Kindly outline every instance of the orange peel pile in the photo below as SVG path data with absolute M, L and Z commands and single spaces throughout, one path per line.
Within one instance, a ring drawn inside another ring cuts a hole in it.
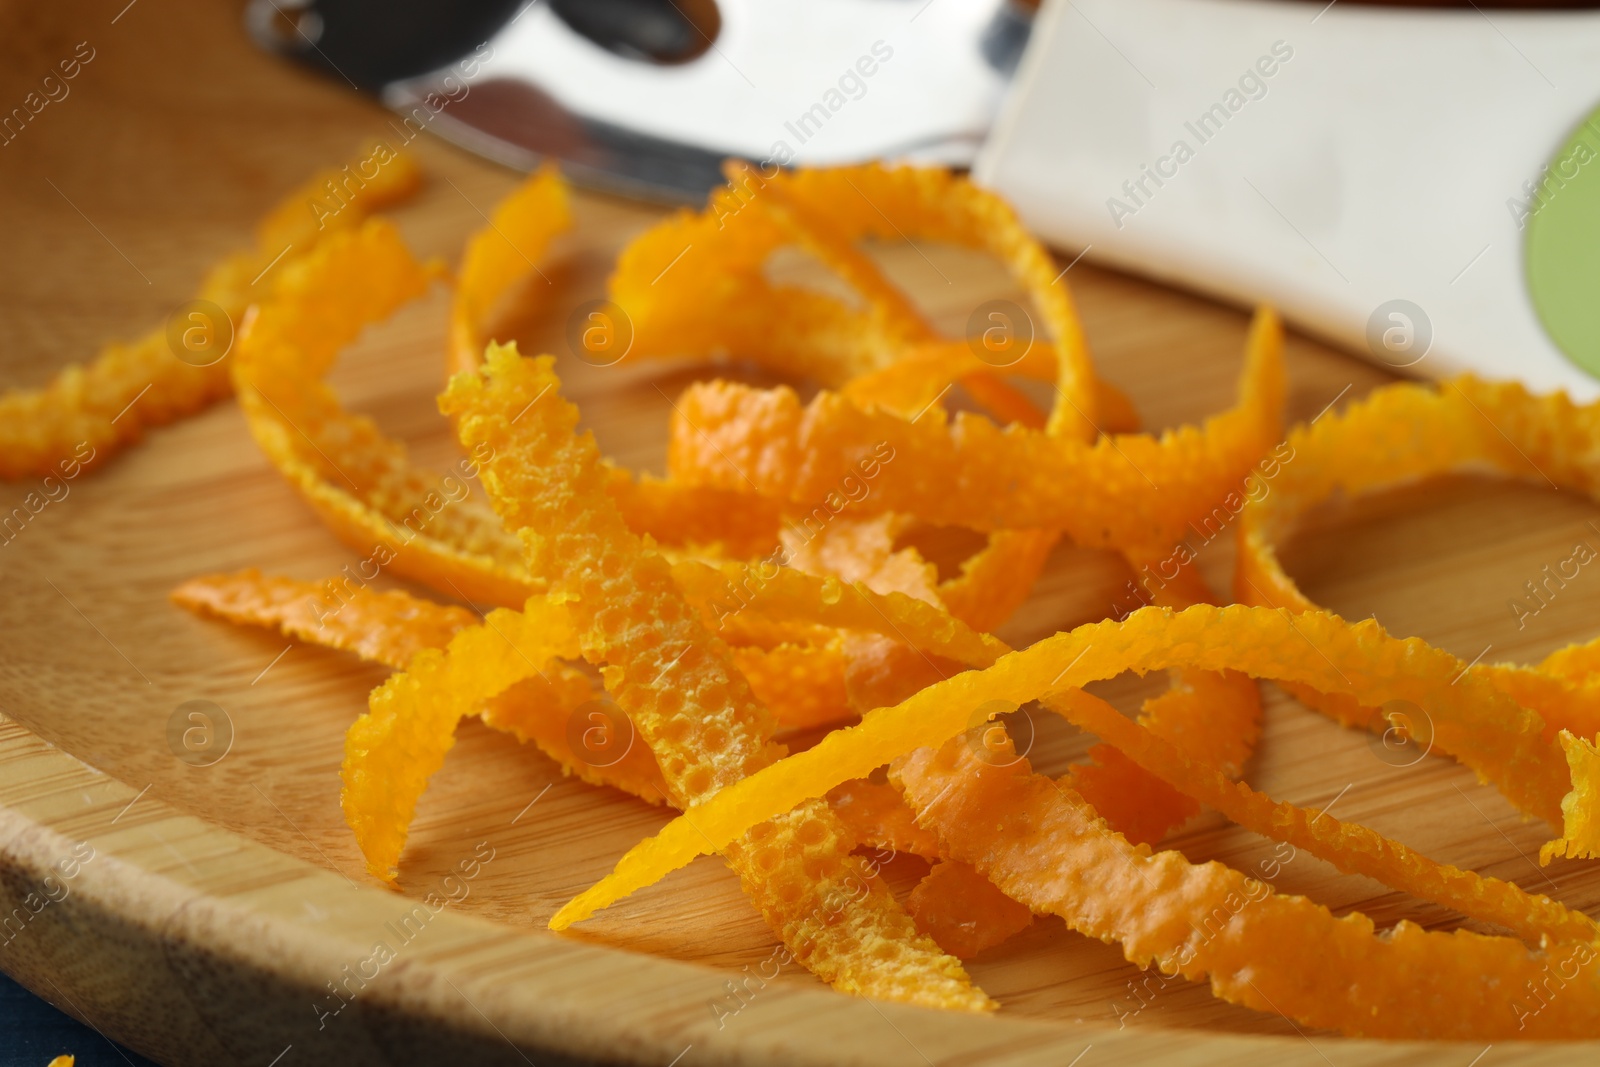
M 1355 1035 L 1476 1039 L 1588 1037 L 1600 1029 L 1595 923 L 1581 912 L 1507 882 L 1442 864 L 1369 828 L 1269 797 L 1237 779 L 1260 737 L 1259 679 L 1271 679 L 1348 725 L 1402 700 L 1432 720 L 1432 748 L 1468 766 L 1524 814 L 1562 828 L 1541 858 L 1600 856 L 1600 645 L 1567 648 L 1535 666 L 1465 664 L 1442 650 L 1319 610 L 1282 571 L 1273 544 L 1316 501 L 1467 469 L 1600 491 L 1600 410 L 1467 377 L 1440 387 L 1393 385 L 1286 433 L 1282 326 L 1267 308 L 1250 325 L 1235 406 L 1196 425 L 1143 434 L 1131 402 L 1097 374 L 1062 274 L 1003 201 L 945 170 L 874 165 L 770 174 L 734 164 L 703 212 L 678 212 L 628 243 L 576 355 L 591 362 L 742 359 L 817 392 L 702 379 L 671 399 L 666 476 L 635 474 L 602 457 L 548 356 L 529 359 L 495 339 L 506 314 L 556 294 L 542 267 L 576 217 L 564 181 L 547 166 L 512 193 L 468 242 L 457 273 L 414 259 L 391 222 L 365 216 L 418 181 L 403 161 L 323 230 L 281 212 L 262 227 L 257 248 L 223 263 L 204 291 L 241 327 L 230 359 L 200 372 L 162 367 L 138 417 L 108 430 L 99 423 L 157 365 L 155 337 L 36 392 L 0 397 L 0 476 L 46 469 L 79 439 L 106 451 L 233 388 L 260 449 L 337 538 L 393 576 L 424 584 L 445 599 L 244 572 L 191 579 L 171 595 L 193 612 L 274 631 L 393 668 L 347 733 L 341 805 L 372 876 L 396 883 L 416 807 L 468 716 L 534 745 L 573 778 L 684 812 L 549 920 L 562 930 L 706 853 L 719 853 L 789 953 L 835 989 L 964 1012 L 996 1008 L 962 966 L 1048 915 L 1236 1004 Z M 449 472 L 424 471 L 371 420 L 347 411 L 325 381 L 341 350 L 438 283 L 452 287 L 441 407 L 467 457 Z M 1507 934 L 1376 927 L 1159 844 L 1200 809 Z M 1061 540 L 1121 554 L 1145 606 L 1013 650 L 993 634 L 1027 598 Z M 880 269 L 871 245 L 906 240 L 954 244 L 996 258 L 1033 312 L 1008 302 L 953 339 Z M 1027 704 L 1055 713 L 1100 742 L 1059 778 L 1036 774 L 997 717 Z M 1234 604 L 1222 604 L 1197 573 L 1187 531 L 1224 528 L 1239 515 Z M 1131 719 L 1083 688 L 1122 673 L 1160 670 L 1172 681 Z M 918 535 L 956 530 L 976 546 L 952 570 L 922 555 Z M 885 859 L 905 854 L 928 872 L 903 896 L 880 875 Z M 827 288 L 782 281 L 782 257 L 797 252 L 832 278 Z M 1529 1002 L 1554 967 L 1564 976 L 1560 996 Z M 293 246 L 259 287 L 257 273 L 283 240 Z

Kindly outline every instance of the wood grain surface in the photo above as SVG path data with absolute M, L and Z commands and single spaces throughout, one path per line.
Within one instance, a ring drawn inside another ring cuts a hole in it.
M 321 578 L 358 559 L 328 535 L 255 449 L 233 404 L 225 403 L 150 438 L 49 505 L 0 551 L 0 911 L 8 914 L 54 870 L 57 898 L 0 947 L 0 968 L 102 1032 L 166 1063 L 524 1063 L 1027 1063 L 1085 1063 L 1469 1063 L 1482 1047 L 1351 1042 L 1213 1000 L 1206 988 L 1173 981 L 1135 1000 L 1139 970 L 1051 919 L 971 962 L 971 972 L 1004 1006 L 996 1018 L 973 1019 L 839 997 L 793 967 L 717 1026 L 727 979 L 767 958 L 774 941 L 725 867 L 705 859 L 559 939 L 543 931 L 551 912 L 665 820 L 660 810 L 568 780 L 540 754 L 471 722 L 423 800 L 393 894 L 369 880 L 337 806 L 343 733 L 386 672 L 266 634 L 195 618 L 167 603 L 168 590 L 193 574 L 244 567 Z M 0 13 L 0 110 L 6 110 L 83 41 L 95 51 L 70 88 L 0 151 L 0 382 L 33 385 L 109 340 L 142 334 L 190 295 L 207 263 L 247 239 L 253 220 L 298 180 L 390 129 L 384 112 L 337 85 L 260 56 L 244 40 L 237 6 L 186 0 L 6 6 Z M 1580 539 L 1600 546 L 1591 502 L 1527 487 L 1457 479 L 1319 511 L 1288 548 L 1287 564 L 1315 600 L 1468 657 L 1525 661 L 1594 632 L 1600 580 L 1587 571 L 1522 628 L 1507 602 Z M 1268 687 L 1265 736 L 1247 777 L 1277 798 L 1336 809 L 1450 863 L 1509 879 L 1590 910 L 1600 903 L 1600 873 L 1563 860 L 1541 870 L 1530 858 L 1547 835 L 1456 764 L 1432 757 L 1407 767 Z M 1229 406 L 1247 314 L 1080 263 L 1068 274 L 1103 374 L 1133 395 L 1149 428 L 1171 426 Z M 333 375 L 347 401 L 439 466 L 456 454 L 432 400 L 441 383 L 446 295 L 438 290 L 359 342 Z M 670 401 L 696 369 L 629 362 L 599 370 L 568 357 L 559 366 L 603 448 L 626 465 L 660 470 Z M 660 215 L 654 208 L 580 194 L 577 230 L 547 269 L 554 284 L 505 330 L 531 349 L 561 350 L 567 314 L 600 293 L 615 249 Z M 517 176 L 425 137 L 413 146 L 431 181 L 396 217 L 419 252 L 450 258 Z M 1110 555 L 1065 547 L 1002 636 L 1019 643 L 1104 615 L 1128 574 Z M 885 249 L 882 262 L 953 332 L 981 299 L 1010 292 L 991 266 L 953 249 Z M 1457 919 L 1301 854 L 1274 881 L 1334 907 L 1449 929 Z M 1291 417 L 1304 419 L 1387 380 L 1371 366 L 1297 337 L 1290 341 Z M 343 1011 L 325 993 L 430 892 L 453 897 Z M 182 761 L 169 733 L 179 705 L 198 698 L 221 706 L 232 729 L 231 747 L 208 767 Z M 1168 842 L 1188 855 L 1256 869 L 1274 846 L 1206 814 Z M 1082 753 L 1089 741 L 1053 721 L 1038 723 L 1032 759 L 1054 773 Z M 1496 1045 L 1483 1063 L 1564 1063 L 1575 1048 Z M 1226 589 L 1231 550 L 1224 537 L 1206 551 L 1206 574 Z M 1127 708 L 1157 683 L 1119 680 L 1104 691 Z M 926 867 L 902 856 L 887 871 L 905 889 Z M 0 483 L 0 512 L 37 487 Z

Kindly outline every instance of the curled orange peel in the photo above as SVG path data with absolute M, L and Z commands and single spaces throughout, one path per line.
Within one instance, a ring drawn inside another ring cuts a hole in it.
M 1276 840 L 1287 842 L 1335 865 L 1344 873 L 1359 874 L 1473 918 L 1505 927 L 1535 946 L 1545 939 L 1560 941 L 1593 941 L 1600 937 L 1600 930 L 1588 917 L 1546 897 L 1529 894 L 1516 885 L 1436 863 L 1422 855 L 1363 826 L 1341 821 L 1323 811 L 1277 802 L 1240 782 L 1235 782 L 1215 766 L 1189 758 L 1183 749 L 1124 717 L 1106 702 L 1080 690 L 1052 695 L 1042 702 L 1082 729 L 1094 733 L 1146 771 L 1241 826 Z
M 969 862 L 1013 899 L 1040 913 L 1056 914 L 1084 935 L 1120 944 L 1129 962 L 1198 981 L 1209 978 L 1213 994 L 1224 1000 L 1354 1036 L 1477 1040 L 1589 1037 L 1600 1014 L 1600 972 L 1590 966 L 1598 952 L 1591 940 L 1530 948 L 1515 939 L 1465 931 L 1429 932 L 1406 920 L 1382 933 L 1360 912 L 1341 917 L 1303 897 L 1287 895 L 1216 862 L 1193 864 L 1177 851 L 1152 852 L 1112 831 L 1074 792 L 1030 771 L 1026 760 L 985 764 L 959 739 L 936 751 L 922 748 L 897 764 L 895 777 L 924 826 L 937 829 L 951 855 Z M 1554 973 L 1560 973 L 1558 996 L 1536 996 Z M 1052 863 L 1040 864 L 1038 851 L 1048 841 Z M 993 811 L 1012 813 L 997 825 Z M 1309 951 L 1318 965 L 1306 966 Z
M 861 508 L 906 513 L 930 522 L 985 530 L 1058 528 L 1082 545 L 1154 552 L 1166 550 L 1240 487 L 1262 455 L 1279 439 L 1283 382 L 1281 325 L 1271 311 L 1262 311 L 1252 325 L 1238 406 L 1203 423 L 1154 436 L 1117 434 L 1084 444 L 962 414 L 949 421 L 938 408 L 909 420 L 881 410 L 865 411 L 838 394 L 822 393 L 804 407 L 789 389 L 760 390 L 724 382 L 693 385 L 677 403 L 669 449 L 669 467 L 675 479 L 727 489 L 751 485 L 763 493 L 804 504 L 823 499 L 862 463 L 887 451 L 895 460 L 884 464 Z
M 1322 612 L 1295 614 L 1263 608 L 1196 606 L 1177 612 L 1159 608 L 1142 608 L 1123 620 L 1086 624 L 1009 655 L 987 669 L 967 671 L 932 685 L 894 707 L 872 710 L 856 725 L 834 731 L 815 746 L 730 785 L 697 808 L 692 825 L 680 818 L 626 854 L 609 876 L 565 905 L 550 922 L 561 930 L 744 832 L 750 825 L 783 812 L 850 779 L 859 778 L 918 747 L 937 746 L 967 729 L 980 706 L 995 701 L 1017 705 L 1125 672 L 1186 667 L 1295 682 L 1378 706 L 1392 699 L 1410 700 L 1431 715 L 1436 743 L 1450 751 L 1466 734 L 1491 738 L 1494 744 L 1475 746 L 1465 760 L 1522 811 L 1555 824 L 1567 787 L 1564 760 L 1558 768 L 1537 716 L 1479 678 L 1467 675 L 1460 660 L 1417 639 L 1392 639 L 1373 621 L 1351 624 Z
M 378 592 L 342 576 L 321 582 L 309 582 L 277 576 L 264 576 L 254 567 L 238 573 L 200 576 L 184 582 L 169 595 L 180 606 L 239 624 L 265 626 L 307 642 L 356 654 L 363 659 L 403 669 L 420 650 L 444 647 L 457 632 L 479 624 L 479 617 L 466 609 L 425 600 L 401 591 Z
M 567 678 L 551 670 L 555 657 L 575 658 L 580 650 L 566 606 L 543 597 L 530 598 L 521 613 L 499 608 L 485 617 L 484 624 L 457 633 L 443 649 L 427 649 L 414 656 L 406 668 L 372 691 L 367 711 L 347 731 L 340 804 L 365 858 L 370 874 L 391 882 L 419 799 L 430 776 L 438 770 L 454 741 L 458 722 L 518 683 L 536 677 L 554 689 Z M 573 682 L 556 698 L 574 707 L 587 696 L 587 681 L 581 690 Z
M 1435 386 L 1406 383 L 1381 388 L 1339 410 L 1326 412 L 1288 436 L 1293 461 L 1284 463 L 1267 493 L 1248 499 L 1238 520 L 1235 596 L 1240 602 L 1305 611 L 1316 607 L 1283 569 L 1275 548 L 1304 511 L 1335 494 L 1356 497 L 1446 474 L 1490 472 L 1508 478 L 1600 496 L 1600 404 L 1576 405 L 1563 394 L 1533 395 L 1516 383 L 1496 383 L 1465 376 Z M 1469 672 L 1491 682 L 1540 715 L 1547 740 L 1554 744 L 1561 729 L 1589 738 L 1600 732 L 1600 684 L 1592 684 L 1590 670 L 1600 658 L 1592 645 L 1561 650 L 1536 667 L 1474 663 Z M 1291 690 L 1305 702 L 1350 726 L 1382 721 L 1349 698 Z
M 40 389 L 6 389 L 0 396 L 0 479 L 53 475 L 82 466 L 94 467 L 141 437 L 145 430 L 189 416 L 231 391 L 228 351 L 202 367 L 177 357 L 164 325 L 129 343 L 109 343 L 91 362 L 66 366 Z M 198 319 L 182 319 L 178 328 L 209 331 L 208 346 L 240 326 L 248 305 L 260 295 L 261 275 L 301 260 L 332 236 L 352 230 L 372 212 L 410 198 L 421 184 L 421 174 L 410 157 L 385 148 L 362 157 L 377 164 L 374 176 L 349 175 L 350 167 L 323 170 L 286 196 L 257 226 L 254 246 L 232 253 L 209 270 L 194 298 L 214 305 L 228 321 L 216 322 L 214 310 L 197 309 Z M 340 210 L 315 211 L 335 185 L 339 190 Z
M 583 655 L 600 664 L 608 690 L 654 753 L 673 803 L 692 808 L 782 754 L 770 740 L 774 723 L 731 662 L 725 645 L 707 632 L 674 582 L 668 562 L 630 530 L 606 490 L 607 476 L 592 436 L 576 433 L 577 411 L 561 395 L 550 357 L 523 361 L 513 347 L 489 346 L 483 373 L 456 375 L 441 400 L 441 409 L 454 419 L 464 447 L 489 446 L 481 476 L 508 529 L 524 537 L 529 570 L 548 579 L 553 595 L 565 599 Z M 773 930 L 812 972 L 845 992 L 978 1012 L 994 1004 L 971 984 L 960 964 L 919 932 L 885 885 L 849 853 L 855 842 L 820 798 L 750 827 L 720 849 Z
M 790 192 L 786 182 L 780 180 L 762 185 L 758 206 L 865 300 L 876 327 L 873 334 L 881 337 L 888 350 L 873 361 L 877 363 L 898 358 L 899 350 L 936 337 L 934 329 L 903 291 L 888 281 L 874 263 L 848 237 L 833 226 L 829 215 L 815 209 Z M 1027 398 L 991 373 L 988 366 L 966 368 L 958 377 L 969 393 L 1003 422 L 1017 421 L 1042 430 L 1046 420 Z M 725 168 L 732 186 L 760 178 L 747 164 L 731 164 Z
M 1048 253 L 1024 229 L 1009 206 L 997 196 L 941 169 L 868 165 L 786 173 L 735 175 L 736 182 L 714 190 L 704 213 L 680 213 L 641 236 L 622 252 L 609 286 L 611 299 L 630 314 L 640 354 L 709 358 L 729 352 L 834 387 L 893 361 L 908 336 L 906 303 L 851 246 L 866 239 L 943 241 L 986 251 L 998 259 L 1029 294 L 1058 353 L 1057 382 L 1063 398 L 1052 417 L 1065 436 L 1086 440 L 1093 434 L 1096 398 L 1093 370 L 1070 297 Z M 861 310 L 820 291 L 770 282 L 763 271 L 773 253 L 795 239 L 797 233 L 833 267 L 867 289 L 868 307 Z M 796 213 L 826 220 L 826 231 L 796 222 Z
M 489 336 L 492 315 L 530 274 L 538 274 L 544 285 L 550 285 L 537 266 L 544 260 L 554 239 L 572 226 L 571 196 L 555 165 L 546 162 L 497 205 L 486 226 L 476 231 L 466 244 L 458 271 L 450 312 L 447 376 L 477 368 Z
M 439 272 L 413 260 L 392 223 L 373 219 L 356 230 L 331 237 L 306 258 L 279 273 L 272 297 L 262 303 L 239 339 L 233 374 L 242 410 L 259 447 L 338 538 L 391 573 L 431 585 L 444 594 L 478 602 L 518 605 L 540 590 L 521 563 L 520 548 L 470 484 L 484 456 L 462 459 L 457 471 L 439 475 L 412 466 L 403 445 L 385 436 L 370 419 L 347 413 L 322 379 L 340 352 L 367 327 L 386 318 L 406 302 L 422 294 Z
M 1048 422 L 1057 436 L 1087 440 L 1097 427 L 1095 377 L 1081 329 L 1067 289 L 1057 283 L 1059 275 L 1048 252 L 1024 228 L 1008 204 L 999 197 L 941 169 L 868 165 L 860 167 L 819 169 L 780 175 L 770 183 L 826 216 L 834 230 L 850 239 L 908 240 L 919 239 L 957 244 L 987 252 L 1005 266 L 1013 278 L 1027 291 L 1056 351 L 1058 400 Z
M 1465 376 L 1435 386 L 1405 383 L 1380 388 L 1339 411 L 1330 411 L 1295 429 L 1288 439 L 1295 456 L 1274 480 L 1272 491 L 1245 503 L 1238 525 L 1240 563 L 1234 590 L 1242 602 L 1270 601 L 1294 611 L 1314 607 L 1283 570 L 1274 546 L 1304 511 L 1334 494 L 1363 495 L 1448 473 L 1492 471 L 1500 476 L 1592 494 L 1600 493 L 1600 466 L 1592 459 L 1600 445 L 1600 404 L 1575 405 L 1564 394 L 1534 395 L 1515 383 L 1493 383 Z

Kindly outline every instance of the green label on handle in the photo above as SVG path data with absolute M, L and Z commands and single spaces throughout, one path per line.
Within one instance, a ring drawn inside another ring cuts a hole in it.
M 1568 358 L 1592 375 L 1600 378 L 1600 111 L 1591 113 L 1538 178 L 1525 184 L 1522 197 L 1511 197 L 1507 205 L 1519 226 L 1525 228 L 1526 277 L 1530 296 L 1547 334 Z

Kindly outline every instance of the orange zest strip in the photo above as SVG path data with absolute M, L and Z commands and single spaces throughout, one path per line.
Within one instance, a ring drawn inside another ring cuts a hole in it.
M 1598 953 L 1590 941 L 1531 950 L 1515 939 L 1464 932 L 1429 932 L 1407 921 L 1382 934 L 1359 912 L 1340 918 L 1305 897 L 1289 896 L 1216 862 L 1193 864 L 1176 851 L 1153 852 L 1114 833 L 1076 793 L 1030 771 L 1026 761 L 987 765 L 958 740 L 937 751 L 919 750 L 898 764 L 896 777 L 924 826 L 937 829 L 951 855 L 970 862 L 1009 896 L 1038 912 L 1059 915 L 1075 930 L 1107 942 L 1119 942 L 1129 962 L 1198 980 L 1209 977 L 1213 993 L 1224 1000 L 1356 1036 L 1496 1041 L 1512 1038 L 1575 1038 L 1591 1036 L 1600 1017 L 1600 972 L 1589 966 Z M 1557 996 L 1538 999 L 1532 994 L 1558 969 L 1564 981 Z M 1039 862 L 1043 847 L 1049 847 L 1050 863 Z M 995 811 L 1011 813 L 997 824 Z
M 131 343 L 110 343 L 90 362 L 69 365 L 39 389 L 9 389 L 0 394 L 0 479 L 50 475 L 95 466 L 141 437 L 145 430 L 191 415 L 230 392 L 228 352 L 224 345 L 259 292 L 251 286 L 268 267 L 278 270 L 307 256 L 328 237 L 351 229 L 373 212 L 411 197 L 421 183 L 420 172 L 410 158 L 382 148 L 366 155 L 364 163 L 376 163 L 376 175 L 364 179 L 337 168 L 321 171 L 283 199 L 257 228 L 255 246 L 231 254 L 209 270 L 195 298 L 214 305 L 228 321 L 219 323 L 213 310 L 201 309 L 175 326 L 181 339 L 194 329 L 198 343 L 189 359 L 207 363 L 201 367 L 178 357 L 169 340 L 169 326 L 158 327 Z M 316 212 L 335 183 L 339 184 L 340 210 Z
M 1436 746 L 1457 755 L 1490 781 L 1520 810 L 1555 824 L 1568 784 L 1564 759 L 1542 737 L 1540 719 L 1482 680 L 1466 674 L 1460 660 L 1417 639 L 1392 639 L 1371 619 L 1353 625 L 1325 613 L 1294 614 L 1262 608 L 1194 606 L 1180 612 L 1146 607 L 1122 620 L 1087 624 L 1011 654 L 985 670 L 971 670 L 932 685 L 898 705 L 869 712 L 860 723 L 831 733 L 814 747 L 730 785 L 697 809 L 692 824 L 678 819 L 625 855 L 611 875 L 567 904 L 550 922 L 560 930 L 741 834 L 757 822 L 775 816 L 850 779 L 861 777 L 916 748 L 939 745 L 967 729 L 976 710 L 987 702 L 1020 703 L 1113 677 L 1120 673 L 1186 667 L 1295 682 L 1378 706 L 1392 699 L 1410 700 L 1431 716 Z
M 1343 822 L 1322 811 L 1278 802 L 1228 777 L 1215 767 L 1189 759 L 1182 749 L 1123 717 L 1113 706 L 1081 690 L 1046 697 L 1044 703 L 1081 728 L 1098 735 L 1142 768 L 1245 828 L 1305 850 L 1337 866 L 1342 872 L 1361 874 L 1422 899 L 1437 903 L 1472 918 L 1506 927 L 1535 946 L 1547 938 L 1559 941 L 1593 941 L 1600 937 L 1600 929 L 1588 917 L 1546 897 L 1529 894 L 1516 885 L 1436 863 L 1418 853 L 1363 826 Z
M 1064 399 L 1054 416 L 1064 437 L 1086 440 L 1093 434 L 1097 393 L 1087 350 L 1065 286 L 1053 284 L 1059 275 L 1049 254 L 1028 234 L 1004 200 L 945 170 L 873 165 L 741 177 L 746 179 L 714 190 L 704 213 L 681 213 L 646 232 L 623 251 L 609 286 L 612 299 L 630 314 L 641 354 L 709 358 L 729 351 L 756 360 L 781 373 L 799 374 L 834 389 L 857 375 L 881 369 L 907 337 L 905 330 L 885 329 L 885 300 L 904 300 L 857 254 L 843 260 L 840 245 L 865 239 L 946 241 L 987 251 L 1001 261 L 1029 293 L 1059 353 L 1057 381 Z M 796 237 L 777 203 L 780 196 L 787 207 L 827 219 L 829 231 L 825 238 L 802 226 L 803 233 L 835 267 L 855 274 L 878 300 L 861 312 L 831 296 L 804 288 L 770 284 L 762 271 L 772 253 Z
M 273 293 L 240 336 L 233 372 L 240 403 L 254 438 L 277 468 L 342 542 L 395 574 L 429 584 L 444 594 L 476 602 L 517 605 L 541 590 L 527 575 L 516 539 L 508 536 L 481 497 L 473 495 L 470 479 L 485 457 L 463 459 L 455 472 L 437 476 L 412 467 L 402 445 L 384 436 L 370 419 L 348 414 L 322 379 L 340 351 L 366 329 L 422 293 L 438 273 L 414 261 L 392 223 L 373 220 L 354 231 L 332 236 L 307 258 L 278 273 Z
M 464 250 L 451 306 L 447 374 L 476 369 L 487 341 L 490 316 L 520 282 L 537 269 L 555 237 L 572 226 L 570 195 L 557 167 L 547 162 L 498 204 L 487 225 L 473 233 Z
M 873 363 L 894 358 L 899 349 L 935 338 L 935 331 L 902 290 L 888 281 L 872 261 L 851 242 L 848 236 L 836 230 L 825 213 L 814 210 L 789 193 L 783 180 L 764 185 L 756 204 L 779 223 L 787 233 L 819 257 L 836 274 L 866 299 L 877 330 L 873 333 L 882 337 L 888 350 Z M 1036 429 L 1043 429 L 1046 420 L 1027 398 L 993 375 L 985 365 L 969 369 L 959 378 L 970 394 L 993 413 L 1001 423 L 1017 421 Z M 731 185 L 757 178 L 748 164 L 731 163 L 724 167 Z
M 559 701 L 561 692 L 547 671 L 555 657 L 575 658 L 580 652 L 566 607 L 538 596 L 529 600 L 522 613 L 499 608 L 485 617 L 484 624 L 457 633 L 445 648 L 418 652 L 404 672 L 396 674 L 371 692 L 368 710 L 348 729 L 342 775 L 341 805 L 372 875 L 391 883 L 420 796 L 452 746 L 458 721 L 521 681 L 537 676 L 553 688 L 549 698 Z M 566 699 L 581 701 L 587 693 L 586 681 L 582 692 L 569 683 Z M 500 721 L 514 721 L 514 710 L 502 709 Z
M 1305 611 L 1315 607 L 1282 568 L 1274 547 L 1304 511 L 1336 493 L 1354 497 L 1448 473 L 1490 470 L 1505 477 L 1600 496 L 1600 403 L 1577 406 L 1563 394 L 1533 395 L 1518 384 L 1489 382 L 1466 376 L 1434 386 L 1405 383 L 1378 389 L 1339 412 L 1329 412 L 1289 435 L 1294 461 L 1283 465 L 1270 494 L 1248 501 L 1240 514 L 1234 592 L 1239 602 Z M 1538 668 L 1478 664 L 1471 669 L 1540 714 L 1549 742 L 1564 728 L 1586 738 L 1600 733 L 1600 688 L 1584 684 L 1599 653 L 1591 645 L 1559 651 Z M 1349 726 L 1374 721 L 1370 711 L 1345 700 L 1295 693 L 1307 702 Z
M 1003 430 L 984 419 L 960 413 L 951 422 L 937 409 L 909 421 L 883 411 L 864 411 L 837 394 L 821 393 L 805 407 L 789 389 L 760 390 L 724 382 L 693 385 L 676 404 L 668 464 L 676 479 L 728 489 L 754 485 L 759 492 L 803 503 L 820 500 L 869 456 L 891 454 L 861 507 L 907 513 L 929 522 L 980 529 L 1062 529 L 1081 545 L 1164 552 L 1184 537 L 1187 524 L 1199 521 L 1241 484 L 1259 458 L 1278 440 L 1283 382 L 1281 325 L 1271 311 L 1262 311 L 1252 325 L 1238 406 L 1195 427 L 1185 427 L 1160 436 L 1121 435 L 1083 444 L 1013 427 Z
M 877 330 L 873 333 L 883 338 L 886 348 L 873 362 L 892 360 L 901 348 L 933 338 L 936 332 L 902 289 L 890 283 L 872 261 L 854 245 L 851 236 L 835 228 L 828 215 L 813 210 L 809 204 L 789 191 L 787 182 L 781 179 L 762 184 L 754 203 L 776 223 L 785 236 L 800 243 L 865 299 Z M 744 163 L 729 161 L 723 169 L 731 187 L 760 180 L 754 170 Z
M 307 642 L 356 654 L 363 659 L 403 669 L 420 650 L 444 647 L 457 632 L 479 624 L 479 617 L 466 609 L 425 600 L 400 591 L 379 592 L 337 579 L 315 582 L 263 575 L 254 567 L 238 573 L 201 576 L 186 581 L 169 595 L 174 602 L 196 612 L 212 615 L 239 624 L 265 626 Z
M 1490 469 L 1506 477 L 1594 494 L 1600 491 L 1600 466 L 1592 459 L 1600 445 L 1600 403 L 1579 406 L 1562 394 L 1532 395 L 1515 383 L 1491 383 L 1467 376 L 1434 386 L 1404 383 L 1378 389 L 1339 412 L 1328 412 L 1289 435 L 1296 460 L 1285 465 L 1270 494 L 1247 503 L 1240 516 L 1239 537 L 1242 565 L 1235 583 L 1238 597 L 1267 598 L 1294 611 L 1312 607 L 1278 562 L 1274 544 L 1303 511 L 1338 491 L 1354 497 L 1449 472 Z
M 601 663 L 608 690 L 654 752 L 674 802 L 693 807 L 782 754 L 770 741 L 773 722 L 730 661 L 725 646 L 703 629 L 663 559 L 631 532 L 606 491 L 607 476 L 592 436 L 576 434 L 577 410 L 561 397 L 551 357 L 523 361 L 512 347 L 489 346 L 483 374 L 457 375 L 440 401 L 469 450 L 486 444 L 492 456 L 481 475 L 508 529 L 524 534 L 530 571 L 547 576 L 555 593 L 566 599 L 585 656 Z M 993 1009 L 993 1002 L 972 986 L 960 964 L 919 933 L 887 888 L 848 853 L 854 842 L 823 800 L 816 800 L 753 826 L 721 846 L 724 855 L 775 932 L 810 970 L 843 991 L 934 1006 L 977 1011 Z
M 1056 350 L 1058 399 L 1048 423 L 1055 436 L 1085 440 L 1094 435 L 1097 417 L 1095 375 L 1067 287 L 1055 284 L 1059 275 L 1048 252 L 1027 232 L 1005 200 L 939 169 L 871 166 L 821 169 L 779 176 L 772 184 L 783 184 L 795 199 L 825 213 L 836 230 L 856 239 L 871 237 L 888 240 L 919 238 L 960 244 L 986 251 L 1006 266 L 1012 277 L 1026 289 Z

